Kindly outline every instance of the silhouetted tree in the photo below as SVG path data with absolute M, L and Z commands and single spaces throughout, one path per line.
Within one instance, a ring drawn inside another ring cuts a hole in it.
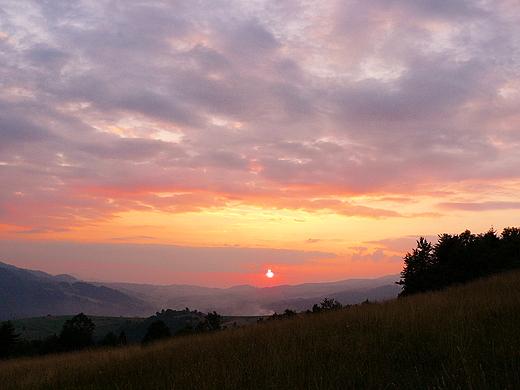
M 91 346 L 94 344 L 93 333 L 95 326 L 91 319 L 82 313 L 81 313 L 66 321 L 60 334 L 59 339 L 60 345 L 66 350 L 80 350 Z
M 195 333 L 196 331 L 194 327 L 189 324 L 188 324 L 183 327 L 175 331 L 174 336 L 183 336 Z
M 9 357 L 20 335 L 15 333 L 15 328 L 11 321 L 7 320 L 2 322 L 0 326 L 0 358 L 4 359 Z
M 163 339 L 172 336 L 171 330 L 165 323 L 163 320 L 158 320 L 153 322 L 148 326 L 147 331 L 145 335 L 142 340 L 142 343 L 148 343 L 157 340 Z
M 17 340 L 11 352 L 11 356 L 15 357 L 28 356 L 34 356 L 39 354 L 38 350 L 35 345 L 34 342 L 26 339 L 21 339 Z
M 434 287 L 429 285 L 428 276 L 434 264 L 433 253 L 433 246 L 423 237 L 420 238 L 417 242 L 417 248 L 413 249 L 412 253 L 407 253 L 404 258 L 405 267 L 401 274 L 401 280 L 396 282 L 404 287 L 399 296 L 403 296 L 427 290 L 430 287 Z
M 37 340 L 33 341 L 40 355 L 44 355 L 48 354 L 57 353 L 63 351 L 63 349 L 60 343 L 60 338 L 55 334 L 47 337 L 42 340 L 43 341 Z
M 209 313 L 205 316 L 205 320 L 202 322 L 197 326 L 197 330 L 206 331 L 214 331 L 219 330 L 221 329 L 221 325 L 222 317 L 215 311 L 211 312 L 213 313 Z
M 113 332 L 108 332 L 103 338 L 100 343 L 101 346 L 116 346 L 120 343 L 118 343 L 118 339 L 115 333 Z
M 399 296 L 440 289 L 458 283 L 463 283 L 504 270 L 520 268 L 520 228 L 505 228 L 499 238 L 492 228 L 485 233 L 476 235 L 467 230 L 457 235 L 444 234 L 440 235 L 437 242 L 434 246 L 421 237 L 412 253 L 407 253 L 404 258 L 405 266 L 401 274 L 401 279 L 398 283 L 404 287 Z
M 297 312 L 293 310 L 289 309 L 285 309 L 283 313 L 282 314 L 278 314 L 275 312 L 269 317 L 267 319 L 268 321 L 275 320 L 281 320 L 287 318 L 293 317 L 297 315 Z
M 127 345 L 128 341 L 127 340 L 126 332 L 123 330 L 122 329 L 118 337 L 118 345 L 122 346 L 123 345 Z
M 313 312 L 319 312 L 323 311 L 339 309 L 342 308 L 342 304 L 338 301 L 334 299 L 330 299 L 326 298 L 322 301 L 321 301 L 319 306 L 315 304 L 314 306 L 313 304 Z
M 503 269 L 513 269 L 520 268 L 520 228 L 514 228 L 508 227 L 503 230 L 499 255 L 503 261 L 501 265 Z

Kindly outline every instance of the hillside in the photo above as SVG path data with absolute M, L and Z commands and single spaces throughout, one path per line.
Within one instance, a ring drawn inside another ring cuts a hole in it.
M 0 320 L 44 316 L 49 314 L 56 315 L 68 315 L 83 312 L 93 315 L 130 316 L 148 316 L 155 310 L 149 303 L 134 297 L 129 296 L 117 290 L 102 286 L 98 286 L 80 281 L 68 275 L 53 276 L 40 271 L 35 271 L 18 268 L 4 263 L 0 263 Z
M 326 298 L 334 298 L 344 304 L 355 304 L 368 300 L 383 300 L 395 298 L 402 289 L 394 283 L 400 278 L 397 274 L 374 279 L 352 279 L 330 283 L 313 283 L 260 288 L 247 285 L 224 288 L 214 288 L 186 285 L 162 285 L 98 282 L 85 283 L 69 275 L 51 275 L 41 271 L 24 269 L 0 262 L 0 320 L 36 317 L 50 315 L 72 315 L 82 312 L 92 315 L 103 316 L 136 316 L 147 317 L 159 310 L 166 309 L 183 310 L 187 307 L 206 313 L 214 311 L 226 316 L 264 316 L 283 311 L 288 308 L 297 311 L 304 311 Z
M 281 321 L 274 321 L 238 329 L 173 339 L 144 348 L 137 345 L 111 350 L 96 350 L 72 354 L 0 362 L 0 380 L 6 390 L 30 390 L 103 389 L 123 388 L 128 390 L 145 388 L 164 389 L 324 389 L 520 389 L 520 271 L 513 271 L 441 291 L 415 295 L 378 304 L 364 304 L 316 315 L 304 315 Z
M 399 275 L 391 275 L 373 279 L 352 279 L 329 283 L 312 283 L 259 288 L 247 285 L 237 286 L 226 289 L 184 285 L 175 285 L 163 286 L 144 284 L 116 283 L 98 283 L 101 285 L 116 289 L 124 293 L 149 302 L 157 307 L 178 310 L 182 310 L 187 307 L 196 309 L 206 313 L 214 310 L 224 315 L 235 316 L 254 316 L 269 315 L 275 312 L 281 312 L 287 308 L 298 311 L 304 311 L 310 309 L 312 305 L 326 298 L 335 298 L 343 304 L 355 304 L 368 300 L 383 300 L 395 298 L 402 289 L 394 283 L 399 279 Z

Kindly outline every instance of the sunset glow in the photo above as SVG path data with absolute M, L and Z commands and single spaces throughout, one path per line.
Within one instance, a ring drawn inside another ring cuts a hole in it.
M 49 272 L 77 274 L 81 278 L 157 284 L 181 283 L 223 287 L 245 284 L 266 286 L 377 277 L 401 272 L 404 255 L 421 235 L 433 240 L 441 233 L 480 232 L 520 225 L 520 88 L 518 44 L 520 33 L 520 5 L 506 1 L 475 2 L 357 1 L 162 2 L 122 2 L 111 0 L 80 2 L 72 8 L 66 0 L 41 3 L 6 0 L 0 19 L 1 82 L 0 103 L 0 262 Z

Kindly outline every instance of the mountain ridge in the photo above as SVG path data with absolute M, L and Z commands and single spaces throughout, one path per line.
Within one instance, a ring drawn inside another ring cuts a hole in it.
M 0 262 L 0 320 L 35 317 L 49 315 L 66 315 L 84 312 L 91 315 L 114 316 L 147 316 L 153 312 L 154 307 L 147 302 L 127 295 L 117 290 L 102 286 L 97 286 L 79 280 L 69 275 L 60 275 L 54 276 L 41 271 L 28 270 Z
M 0 319 L 17 318 L 36 316 L 74 314 L 84 312 L 91 315 L 128 316 L 141 316 L 146 317 L 161 309 L 183 310 L 188 307 L 207 313 L 215 311 L 222 315 L 245 316 L 265 316 L 288 309 L 299 311 L 311 309 L 313 304 L 318 303 L 326 298 L 339 300 L 344 305 L 355 304 L 368 300 L 385 300 L 395 298 L 402 288 L 394 283 L 399 279 L 399 275 L 389 275 L 372 279 L 350 279 L 325 283 L 307 283 L 295 285 L 283 285 L 267 287 L 257 287 L 246 284 L 223 288 L 179 284 L 161 285 L 114 282 L 86 282 L 67 274 L 51 275 L 42 271 L 24 269 L 0 262 Z
M 249 285 L 239 285 L 226 288 L 214 288 L 199 286 L 174 284 L 170 285 L 159 285 L 124 283 L 96 283 L 120 290 L 128 294 L 150 300 L 164 308 L 179 310 L 189 307 L 206 312 L 216 311 L 224 315 L 268 315 L 288 308 L 292 310 L 303 311 L 311 308 L 314 303 L 318 303 L 325 298 L 333 298 L 338 300 L 343 304 L 354 304 L 369 300 L 385 300 L 395 298 L 402 288 L 394 283 L 399 279 L 399 275 L 389 275 L 372 279 L 349 279 L 340 281 L 324 283 L 307 283 L 295 285 L 283 285 L 267 287 L 256 287 Z M 287 305 L 282 309 L 281 304 Z

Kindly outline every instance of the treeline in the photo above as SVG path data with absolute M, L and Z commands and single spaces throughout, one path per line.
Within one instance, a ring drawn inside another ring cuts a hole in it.
M 493 229 L 481 234 L 473 234 L 468 230 L 456 235 L 444 234 L 440 235 L 436 244 L 432 244 L 422 237 L 417 241 L 417 246 L 411 253 L 407 253 L 404 257 L 405 266 L 401 274 L 401 280 L 397 282 L 403 287 L 400 297 L 428 291 L 439 290 L 451 285 L 463 283 L 500 272 L 520 268 L 520 228 L 507 227 L 500 235 Z
M 15 327 L 11 321 L 4 321 L 0 323 L 0 359 L 14 357 L 44 355 L 100 347 L 117 347 L 132 343 L 140 343 L 145 345 L 154 341 L 173 337 L 177 337 L 205 332 L 213 332 L 228 329 L 222 325 L 223 317 L 215 311 L 205 314 L 196 310 L 190 311 L 187 307 L 183 312 L 169 309 L 159 311 L 155 314 L 137 323 L 128 323 L 117 332 L 108 332 L 104 337 L 97 341 L 94 340 L 95 323 L 89 317 L 81 313 L 65 321 L 59 335 L 55 334 L 48 336 L 41 340 L 29 340 L 21 338 Z M 315 314 L 344 307 L 340 302 L 334 299 L 326 298 L 318 304 L 314 304 L 312 309 L 301 313 L 288 309 L 281 314 L 275 313 L 265 319 L 266 321 L 283 319 L 295 316 L 299 314 Z M 259 324 L 264 321 L 263 316 L 258 320 Z M 232 324 L 232 328 L 238 327 L 236 322 Z
M 0 325 L 0 359 L 4 359 L 13 356 L 17 357 L 22 356 L 32 356 L 80 350 L 96 346 L 118 346 L 127 344 L 126 334 L 123 329 L 118 336 L 112 332 L 107 333 L 103 338 L 96 343 L 93 336 L 95 325 L 89 317 L 81 313 L 64 322 L 60 335 L 55 334 L 50 335 L 40 340 L 29 340 L 21 338 L 15 327 L 11 321 L 3 321 Z
M 124 328 L 117 333 L 109 332 L 100 340 L 94 341 L 94 335 L 95 325 L 91 318 L 81 313 L 70 319 L 66 320 L 59 335 L 55 334 L 46 337 L 40 340 L 29 340 L 20 338 L 21 334 L 16 332 L 14 324 L 8 320 L 0 323 L 0 359 L 15 357 L 43 355 L 80 350 L 97 347 L 116 347 L 125 345 L 129 343 L 129 338 Z M 221 329 L 221 316 L 215 311 L 204 316 L 203 313 L 195 311 L 191 312 L 187 307 L 185 311 L 163 310 L 137 324 L 128 328 L 132 337 L 130 342 L 140 342 L 144 344 L 164 338 Z M 135 333 L 139 334 L 144 326 L 145 334 L 139 340 L 135 340 Z M 167 323 L 172 325 L 176 329 L 173 333 Z M 179 327 L 179 321 L 183 322 Z
M 300 314 L 315 314 L 325 312 L 327 311 L 340 309 L 347 306 L 354 306 L 350 305 L 343 306 L 338 300 L 326 298 L 318 304 L 314 304 L 312 307 L 312 310 L 307 310 L 301 313 Z M 271 316 L 267 317 L 266 321 L 279 320 L 294 317 L 298 315 L 299 313 L 293 310 L 287 308 L 283 313 L 279 314 L 274 312 Z M 260 323 L 264 321 L 262 317 L 256 322 Z M 365 304 L 368 300 L 364 302 Z

